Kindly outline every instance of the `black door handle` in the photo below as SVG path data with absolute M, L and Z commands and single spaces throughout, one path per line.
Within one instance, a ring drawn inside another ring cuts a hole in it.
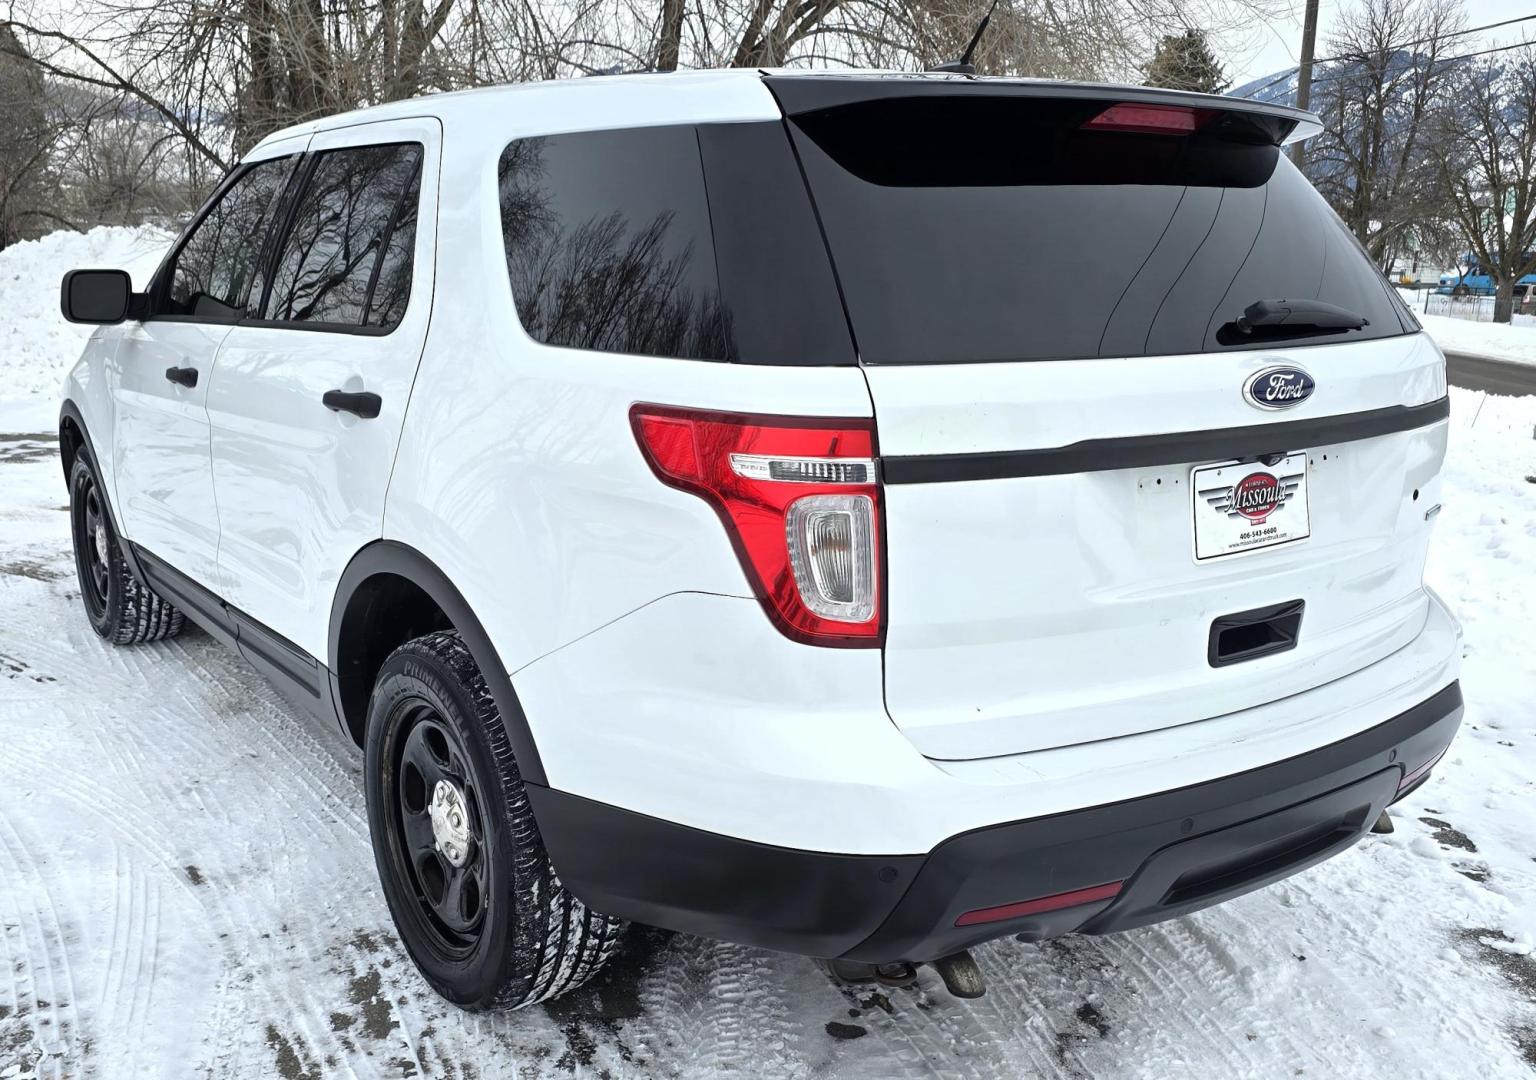
M 197 385 L 198 377 L 198 369 L 191 367 L 174 367 L 166 368 L 165 375 L 166 380 L 191 389 Z
M 382 401 L 379 395 L 369 392 L 347 392 L 339 390 L 331 390 L 324 393 L 322 401 L 325 406 L 334 411 L 343 411 L 352 413 L 364 419 L 376 418 L 380 413 Z

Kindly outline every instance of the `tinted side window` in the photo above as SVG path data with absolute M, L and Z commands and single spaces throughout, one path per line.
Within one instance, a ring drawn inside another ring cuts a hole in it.
M 317 156 L 278 255 L 264 317 L 268 320 L 356 326 L 363 325 L 383 251 L 392 248 L 392 226 L 407 190 L 413 190 L 421 156 L 419 143 L 336 149 Z M 410 259 L 395 257 L 391 271 L 392 309 L 397 320 L 409 291 Z M 414 239 L 414 199 L 406 228 Z
M 512 292 L 522 326 L 535 339 L 548 344 L 592 350 L 697 359 L 729 359 L 729 328 L 721 305 L 698 141 L 691 126 L 578 133 L 520 140 L 508 145 L 498 164 L 503 233 Z
M 280 195 L 292 171 L 294 159 L 287 157 L 259 162 L 244 170 L 204 215 L 177 253 L 159 314 L 234 320 L 243 316 L 250 296 L 259 299 L 261 254 Z
M 418 164 L 402 198 L 398 214 L 385 244 L 375 283 L 372 289 L 363 324 L 391 330 L 401 320 L 409 297 L 412 281 L 420 187 L 421 168 Z

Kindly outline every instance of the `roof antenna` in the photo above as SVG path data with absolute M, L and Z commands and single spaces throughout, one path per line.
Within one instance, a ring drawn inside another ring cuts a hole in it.
M 943 63 L 926 69 L 931 72 L 956 73 L 966 75 L 975 75 L 975 66 L 970 62 L 974 52 L 989 24 L 990 20 L 998 5 L 998 0 L 992 0 L 990 7 L 978 25 L 974 34 L 964 52 L 958 60 Z

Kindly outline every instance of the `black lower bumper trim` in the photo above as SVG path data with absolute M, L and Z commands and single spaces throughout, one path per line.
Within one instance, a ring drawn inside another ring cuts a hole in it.
M 1396 798 L 1402 777 L 1445 751 L 1461 721 L 1462 697 L 1455 682 L 1421 704 L 1354 736 L 1297 757 L 1190 787 L 1078 811 L 978 829 L 947 839 L 925 856 L 851 856 L 777 848 L 697 830 L 531 784 L 528 789 L 541 832 L 562 881 L 584 902 L 598 911 L 683 932 L 791 952 L 877 963 L 930 960 L 996 937 L 1015 933 L 1034 941 L 1073 932 L 1108 933 L 1174 917 L 1255 889 L 1335 855 L 1363 837 L 1382 809 Z M 1113 899 L 991 923 L 956 926 L 961 914 L 1108 883 L 1125 883 Z

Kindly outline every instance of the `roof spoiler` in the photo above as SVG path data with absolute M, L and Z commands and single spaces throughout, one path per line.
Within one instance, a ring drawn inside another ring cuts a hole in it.
M 786 115 L 791 117 L 841 106 L 892 99 L 928 97 L 1000 97 L 1101 102 L 1107 107 L 1126 104 L 1188 109 L 1221 114 L 1232 128 L 1241 130 L 1243 139 L 1283 146 L 1311 139 L 1323 129 L 1317 114 L 1289 107 L 1240 98 L 1155 88 L 1044 81 L 917 75 L 869 75 L 853 74 L 773 75 L 763 77 Z

